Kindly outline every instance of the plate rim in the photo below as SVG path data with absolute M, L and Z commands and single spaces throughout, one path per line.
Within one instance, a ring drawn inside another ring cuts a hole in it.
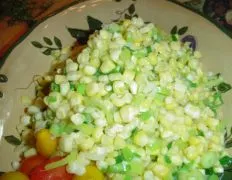
M 187 6 L 183 6 L 185 5 L 175 0 L 166 0 L 169 2 L 177 5 L 188 10 L 193 12 L 198 15 L 202 17 L 206 20 L 207 20 L 214 25 L 220 30 L 224 33 L 230 38 L 232 39 L 232 30 L 231 32 L 224 27 L 217 23 L 216 22 L 214 19 L 208 16 L 204 15 L 204 13 L 202 13 L 202 12 L 195 9 L 191 8 Z

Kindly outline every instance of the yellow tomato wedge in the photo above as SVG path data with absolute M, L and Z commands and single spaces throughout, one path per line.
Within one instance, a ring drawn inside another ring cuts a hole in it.
M 39 154 L 45 157 L 49 157 L 52 153 L 54 153 L 57 147 L 57 139 L 53 137 L 51 133 L 50 133 L 48 129 L 41 129 L 41 130 L 37 132 L 36 137 L 36 148 Z
M 84 175 L 80 176 L 75 176 L 74 175 L 73 180 L 104 180 L 104 176 L 102 172 L 95 166 L 91 165 L 90 165 L 86 167 L 86 173 Z
M 0 180 L 29 180 L 28 176 L 20 172 L 16 171 L 14 172 L 10 172 L 4 173 L 1 177 L 0 175 Z

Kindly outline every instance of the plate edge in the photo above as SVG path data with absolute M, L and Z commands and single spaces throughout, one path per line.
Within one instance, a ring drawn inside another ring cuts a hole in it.
M 195 9 L 193 9 L 187 6 L 185 6 L 181 3 L 174 0 L 167 0 L 167 1 L 182 7 L 183 8 L 187 9 L 195 13 L 196 14 L 197 14 L 210 22 L 214 25 L 220 30 L 228 36 L 228 37 L 232 39 L 232 32 L 231 32 L 225 28 L 226 27 L 221 26 L 214 21 L 214 19 L 202 13 L 202 12 Z

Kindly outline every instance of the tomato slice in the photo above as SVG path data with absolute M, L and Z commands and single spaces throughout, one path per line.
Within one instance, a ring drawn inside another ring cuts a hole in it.
M 73 175 L 68 173 L 65 166 L 63 166 L 49 170 L 45 170 L 44 167 L 48 164 L 52 162 L 59 161 L 57 160 L 63 159 L 60 157 L 55 157 L 48 160 L 47 160 L 35 168 L 34 168 L 30 174 L 30 180 L 72 180 Z
M 42 156 L 38 155 L 37 155 L 30 157 L 22 160 L 21 165 L 19 171 L 25 174 L 29 175 L 34 168 L 38 166 L 44 162 L 45 162 L 46 158 Z

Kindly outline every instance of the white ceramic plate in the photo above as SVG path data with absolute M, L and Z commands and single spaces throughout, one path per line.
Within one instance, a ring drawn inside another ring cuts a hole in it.
M 115 12 L 126 8 L 133 2 L 130 0 L 124 0 L 119 3 L 111 0 L 91 0 L 71 7 L 46 20 L 37 26 L 10 54 L 2 68 L 0 73 L 6 74 L 9 80 L 6 84 L 1 84 L 1 89 L 5 94 L 4 99 L 0 100 L 0 136 L 2 132 L 2 122 L 5 121 L 3 135 L 17 135 L 15 128 L 23 111 L 23 106 L 21 105 L 20 98 L 23 95 L 33 95 L 33 87 L 27 90 L 17 90 L 17 88 L 27 87 L 34 75 L 43 74 L 48 70 L 51 63 L 51 58 L 42 54 L 39 50 L 31 45 L 31 41 L 41 41 L 44 36 L 50 37 L 57 36 L 62 40 L 63 45 L 69 45 L 75 41 L 67 31 L 66 26 L 71 27 L 87 29 L 86 15 L 90 15 L 99 19 L 106 23 L 110 22 L 119 16 Z M 153 22 L 168 32 L 175 25 L 189 27 L 189 33 L 193 35 L 197 38 L 198 46 L 197 48 L 202 52 L 204 68 L 214 72 L 221 72 L 228 83 L 232 84 L 232 74 L 231 70 L 232 66 L 232 50 L 231 52 L 232 43 L 231 39 L 212 24 L 200 16 L 172 3 L 162 0 L 138 0 L 136 7 L 136 11 L 144 20 Z M 14 147 L 2 140 L 0 148 L 0 171 L 6 171 L 11 169 L 10 161 L 18 159 L 18 155 L 14 151 Z M 232 115 L 232 94 L 228 93 L 224 96 L 225 102 L 223 111 L 225 119 L 229 120 Z

